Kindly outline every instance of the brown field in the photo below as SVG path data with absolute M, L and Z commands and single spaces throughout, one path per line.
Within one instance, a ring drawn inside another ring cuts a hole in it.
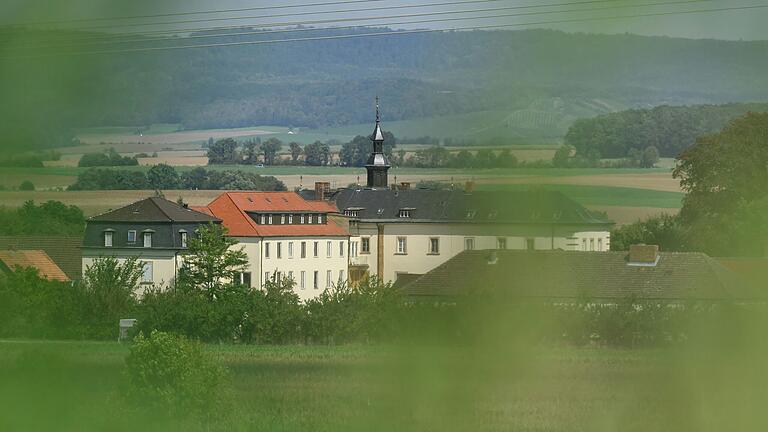
M 652 172 L 645 174 L 603 174 L 576 176 L 534 176 L 528 175 L 480 178 L 476 178 L 477 183 L 500 184 L 563 184 L 593 186 L 602 186 L 623 187 L 671 192 L 682 192 L 678 180 L 672 178 L 671 172 L 667 173 Z
M 121 207 L 144 198 L 154 196 L 154 191 L 132 191 L 65 191 L 61 192 L 47 191 L 22 192 L 18 191 L 0 191 L 0 205 L 12 207 L 18 207 L 28 200 L 33 200 L 38 203 L 50 200 L 57 200 L 69 205 L 75 205 L 81 208 L 87 216 L 90 216 Z M 185 191 L 165 191 L 165 197 L 175 201 L 179 196 L 183 197 L 184 201 L 192 205 L 206 205 L 222 192 L 217 190 L 207 190 Z
M 625 225 L 654 216 L 658 216 L 664 213 L 671 214 L 677 214 L 680 210 L 676 208 L 639 207 L 619 206 L 597 206 L 591 205 L 587 207 L 591 210 L 606 212 L 608 218 L 614 221 L 618 225 Z

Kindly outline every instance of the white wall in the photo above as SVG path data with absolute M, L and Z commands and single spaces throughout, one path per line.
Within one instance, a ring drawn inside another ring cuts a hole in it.
M 175 257 L 175 251 L 169 250 L 161 250 L 113 249 L 107 250 L 103 249 L 82 249 L 82 269 L 84 275 L 87 268 L 92 265 L 95 260 L 100 257 L 111 256 L 117 258 L 118 262 L 123 263 L 127 258 L 136 257 L 143 263 L 151 263 L 152 269 L 149 282 L 142 282 L 142 286 L 147 287 L 156 286 L 162 288 L 166 288 L 172 285 L 175 281 L 176 273 L 178 266 L 180 267 L 181 257 Z
M 383 277 L 385 281 L 395 281 L 398 273 L 423 274 L 433 269 L 464 250 L 466 238 L 473 239 L 475 250 L 497 249 L 499 238 L 506 239 L 506 249 L 527 249 L 529 240 L 533 242 L 534 249 L 539 250 L 561 249 L 566 250 L 580 250 L 586 240 L 586 251 L 590 250 L 590 240 L 596 252 L 601 244 L 603 251 L 609 250 L 611 234 L 607 231 L 582 231 L 585 226 L 572 226 L 468 224 L 410 223 L 384 223 L 384 264 Z M 362 241 L 362 237 L 368 237 L 370 242 L 370 254 L 361 254 L 350 262 L 354 265 L 368 265 L 370 275 L 376 275 L 378 270 L 377 254 L 378 248 L 378 230 L 375 223 L 360 223 L 350 241 Z M 407 245 L 406 255 L 397 253 L 397 237 L 405 237 Z M 439 254 L 429 254 L 430 238 L 439 238 Z

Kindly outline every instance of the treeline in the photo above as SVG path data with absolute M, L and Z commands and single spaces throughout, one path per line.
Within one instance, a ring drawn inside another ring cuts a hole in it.
M 768 148 L 765 144 L 765 138 L 768 134 L 768 113 L 755 114 L 751 113 L 732 121 L 720 132 L 698 138 L 696 144 L 683 151 L 678 158 L 672 177 L 679 179 L 684 193 L 682 210 L 676 215 L 662 215 L 617 228 L 611 234 L 611 249 L 621 250 L 638 243 L 656 244 L 666 251 L 692 251 L 703 252 L 713 256 L 742 256 L 765 257 L 768 252 L 768 199 Z
M 81 209 L 72 205 L 66 205 L 58 201 L 50 201 L 37 205 L 32 201 L 28 201 L 18 208 L 0 207 L 0 235 L 14 236 L 19 235 L 81 235 L 85 228 L 85 217 Z
M 589 159 L 610 158 L 624 158 L 632 151 L 641 151 L 649 147 L 655 147 L 661 157 L 676 157 L 684 150 L 694 144 L 699 136 L 715 132 L 719 130 L 733 119 L 749 112 L 761 112 L 768 111 L 768 104 L 741 104 L 734 103 L 722 105 L 662 106 L 651 109 L 636 109 L 601 115 L 593 118 L 577 120 L 569 129 L 564 138 L 565 144 L 574 147 L 578 155 Z
M 0 167 L 17 167 L 32 168 L 43 167 L 45 161 L 53 161 L 60 160 L 62 154 L 57 151 L 53 150 L 41 150 L 43 151 L 38 151 L 18 153 L 0 157 Z
M 75 183 L 68 187 L 69 191 L 90 190 L 145 190 L 149 189 L 162 190 L 182 189 L 193 190 L 201 189 L 218 190 L 240 190 L 283 191 L 287 190 L 285 184 L 273 176 L 264 176 L 238 170 L 207 170 L 201 167 L 179 173 L 172 166 L 165 164 L 158 164 L 149 169 L 146 173 L 134 170 L 126 170 L 91 168 L 79 174 Z
M 240 143 L 230 137 L 213 142 L 211 138 L 207 145 L 207 155 L 209 165 L 260 165 L 296 165 L 325 166 L 331 163 L 332 156 L 329 142 L 316 141 L 303 147 L 297 141 L 286 144 L 290 155 L 290 159 L 283 159 L 280 155 L 285 143 L 276 138 L 270 138 L 262 142 L 260 138 L 246 140 Z
M 481 149 L 474 153 L 467 150 L 451 153 L 447 148 L 440 146 L 434 146 L 419 150 L 410 156 L 402 149 L 396 152 L 393 161 L 396 165 L 406 167 L 433 168 L 440 168 L 444 167 L 455 168 L 512 168 L 524 165 L 538 166 L 536 165 L 550 166 L 545 163 L 521 164 L 509 149 L 504 149 L 497 153 L 490 149 Z
M 78 163 L 78 167 L 94 167 L 117 166 L 138 166 L 138 161 L 136 157 L 125 156 L 121 156 L 113 147 L 103 152 L 87 153 L 80 158 Z

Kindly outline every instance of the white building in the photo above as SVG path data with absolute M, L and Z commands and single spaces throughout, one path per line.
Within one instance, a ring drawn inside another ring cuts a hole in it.
M 248 256 L 249 270 L 241 275 L 241 282 L 250 286 L 260 287 L 268 280 L 275 277 L 288 277 L 295 281 L 295 291 L 303 301 L 317 296 L 325 289 L 347 279 L 349 262 L 349 233 L 345 226 L 346 221 L 335 216 L 336 208 L 328 202 L 305 200 L 295 192 L 228 192 L 221 195 L 205 207 L 195 208 L 219 219 L 228 230 L 227 235 L 236 239 Z

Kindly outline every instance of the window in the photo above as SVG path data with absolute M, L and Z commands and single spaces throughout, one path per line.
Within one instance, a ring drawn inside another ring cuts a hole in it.
M 339 255 L 340 257 L 344 257 L 345 253 L 344 252 L 344 241 L 340 241 L 339 244 Z
M 288 259 L 293 258 L 293 242 L 288 242 Z
M 369 254 L 370 252 L 370 237 L 362 237 L 361 240 L 361 253 L 364 254 Z
M 320 242 L 316 241 L 314 243 L 314 251 L 313 249 L 314 255 L 312 256 L 317 257 L 319 256 L 319 243 Z
M 105 231 L 104 234 L 104 246 L 107 247 L 112 247 L 113 245 L 113 234 L 115 234 L 111 231 Z
M 410 218 L 411 216 L 411 210 L 407 209 L 400 209 L 399 212 L 399 217 L 402 218 Z
M 288 217 L 288 224 L 293 224 L 293 214 L 289 214 Z
M 270 274 L 268 271 L 264 273 L 264 283 L 267 283 L 270 279 Z
M 331 241 L 327 241 L 327 257 L 331 257 L 332 255 L 332 243 Z
M 590 249 L 588 250 L 592 251 L 596 250 L 594 248 L 594 238 L 590 238 Z
M 307 217 L 307 222 L 308 224 L 312 224 L 313 222 L 313 215 L 311 214 L 310 213 Z
M 153 281 L 153 263 L 151 262 L 144 262 L 143 265 L 142 272 L 141 283 L 148 284 L 152 283 Z
M 301 289 L 305 289 L 305 271 L 301 271 L 300 274 L 300 287 Z
M 438 255 L 439 253 L 439 238 L 437 237 L 433 237 L 429 239 L 429 254 L 434 255 Z
M 397 241 L 396 254 L 407 254 L 407 238 L 405 237 L 397 237 Z
M 471 237 L 467 237 L 464 241 L 464 249 L 467 250 L 474 250 L 475 248 L 475 239 Z
M 357 209 L 345 209 L 344 214 L 345 216 L 354 217 L 359 217 L 359 210 Z
M 305 223 L 305 216 L 306 215 L 302 214 L 300 216 L 300 223 L 303 224 Z
M 344 270 L 340 270 L 339 273 L 339 284 L 341 284 L 345 282 L 344 275 Z
M 152 247 L 152 234 L 151 232 L 147 232 L 143 234 L 143 247 L 148 248 Z
M 598 251 L 603 251 L 603 243 L 602 238 L 598 238 Z
M 507 239 L 504 237 L 498 237 L 497 240 L 497 249 L 502 250 L 506 250 L 507 248 Z
M 187 246 L 187 241 L 188 237 L 187 236 L 187 232 L 182 231 L 181 233 L 180 231 L 180 244 L 182 248 L 186 248 Z
M 127 241 L 130 243 L 134 243 L 136 242 L 137 234 L 136 230 L 129 230 L 127 234 Z
M 331 287 L 332 283 L 332 272 L 331 270 L 327 270 L 326 279 L 326 287 L 329 288 Z
M 242 285 L 249 287 L 251 287 L 251 273 L 249 272 L 245 272 L 241 274 L 241 281 Z
M 319 271 L 314 271 L 313 274 L 313 287 L 314 289 L 318 289 L 319 287 Z
M 264 254 L 265 258 L 270 258 L 270 244 L 269 242 L 265 242 L 264 245 Z
M 356 241 L 352 242 L 350 242 L 350 257 L 357 257 L 358 255 L 358 242 Z
M 288 279 L 292 281 L 293 281 L 294 275 L 293 276 L 293 271 L 288 271 Z
M 282 254 L 282 244 L 281 242 L 277 242 L 276 245 L 276 258 L 279 259 L 281 258 Z
M 527 238 L 526 241 L 526 249 L 529 250 L 535 250 L 535 240 L 532 238 Z
M 260 224 L 264 224 L 266 223 L 265 219 L 265 215 L 262 214 L 260 217 Z
M 280 223 L 283 224 L 285 224 L 285 214 L 281 214 L 281 219 Z
M 302 241 L 301 244 L 301 258 L 306 258 L 306 242 Z
M 582 251 L 586 251 L 587 249 L 587 241 L 586 239 L 582 239 Z
M 274 215 L 270 214 L 268 216 L 268 224 L 273 224 L 273 216 Z

